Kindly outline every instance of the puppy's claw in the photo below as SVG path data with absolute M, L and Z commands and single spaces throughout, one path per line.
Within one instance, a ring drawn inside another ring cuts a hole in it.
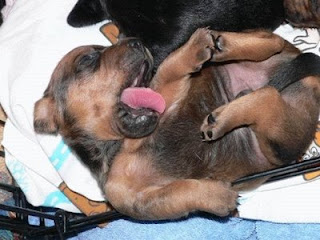
M 221 40 L 221 35 L 220 35 L 215 39 L 214 43 L 214 47 L 217 51 L 222 52 L 223 50 L 223 48 Z
M 239 214 L 238 210 L 237 209 L 233 210 L 230 214 L 230 217 L 238 217 L 236 218 L 240 217 Z
M 202 136 L 202 140 L 205 141 L 212 141 L 217 139 L 218 138 L 219 138 L 217 130 L 215 129 L 217 125 L 217 121 L 216 118 L 213 113 L 211 113 L 205 118 L 204 122 L 201 127 Z
M 212 52 L 212 57 L 210 61 L 215 62 L 220 62 L 225 60 L 226 55 L 228 52 L 228 43 L 223 35 L 223 33 L 216 31 L 211 31 L 212 41 L 213 41 Z
M 215 140 L 214 135 L 212 131 L 213 130 L 206 130 L 208 131 L 203 131 L 202 134 L 202 141 L 207 142 L 207 141 L 211 141 Z
M 208 133 L 207 134 L 208 138 L 212 139 L 213 135 L 212 131 L 210 130 L 206 132 Z
M 205 140 L 205 136 L 204 132 L 201 132 L 201 139 L 204 140 Z

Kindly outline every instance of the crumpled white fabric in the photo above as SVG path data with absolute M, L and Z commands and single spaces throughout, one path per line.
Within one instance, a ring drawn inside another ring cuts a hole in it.
M 67 16 L 76 2 L 75 0 L 70 1 L 60 0 L 19 0 L 14 4 L 8 17 L 0 29 L 0 101 L 8 117 L 4 132 L 3 144 L 6 152 L 6 163 L 13 176 L 24 192 L 29 202 L 34 205 L 57 207 L 70 211 L 79 211 L 57 188 L 63 180 L 69 188 L 93 200 L 103 200 L 102 194 L 95 180 L 86 167 L 82 165 L 64 144 L 60 136 L 38 135 L 33 131 L 33 112 L 34 104 L 42 95 L 49 82 L 52 73 L 59 60 L 69 51 L 80 45 L 92 44 L 111 45 L 99 30 L 100 24 L 85 28 L 78 29 L 70 27 L 66 22 Z

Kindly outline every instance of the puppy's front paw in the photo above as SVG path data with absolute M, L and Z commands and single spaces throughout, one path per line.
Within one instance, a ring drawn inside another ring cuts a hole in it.
M 189 58 L 190 63 L 192 63 L 194 71 L 195 72 L 200 70 L 205 62 L 211 59 L 213 50 L 215 46 L 214 40 L 211 34 L 211 30 L 208 29 L 210 28 L 200 28 L 196 30 L 196 31 L 191 37 L 189 41 L 189 50 L 193 57 Z
M 222 189 L 221 188 L 222 193 L 221 198 L 221 202 L 217 201 L 218 205 L 220 202 L 220 207 L 218 207 L 218 211 L 215 212 L 215 214 L 222 217 L 227 216 L 233 213 L 237 208 L 239 204 L 238 201 L 239 195 L 237 191 L 232 190 L 231 185 L 230 183 L 220 182 Z
M 220 181 L 211 181 L 210 185 L 207 189 L 199 203 L 201 205 L 200 210 L 210 212 L 216 215 L 221 217 L 230 215 L 238 206 L 238 193 L 231 188 L 231 184 L 229 183 L 224 182 Z

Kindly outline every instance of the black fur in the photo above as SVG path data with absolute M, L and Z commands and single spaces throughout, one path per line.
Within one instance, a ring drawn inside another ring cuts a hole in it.
M 6 4 L 5 0 L 0 0 L 0 10 L 1 11 Z M 0 26 L 1 24 L 2 26 L 3 21 L 3 17 L 1 13 L 0 11 Z
M 171 52 L 183 44 L 197 28 L 202 27 L 209 26 L 213 29 L 227 31 L 241 31 L 247 29 L 265 28 L 266 29 L 274 29 L 284 21 L 283 0 L 244 0 L 240 1 L 236 0 L 159 0 L 155 1 L 147 0 L 80 0 L 70 14 L 68 18 L 68 23 L 73 26 L 78 27 L 89 25 L 96 23 L 104 19 L 112 19 L 120 28 L 122 33 L 127 36 L 140 38 L 150 50 L 155 59 L 156 68 L 164 58 Z
M 95 0 L 92 1 L 88 0 L 79 0 L 72 11 L 69 15 L 67 21 L 69 24 L 75 27 L 81 27 L 94 24 L 110 18 L 110 17 L 107 10 L 106 11 L 105 1 Z
M 285 90 L 284 89 L 293 83 L 298 81 L 308 76 L 320 76 L 320 57 L 312 53 L 305 53 L 300 55 L 299 55 L 293 60 L 289 62 L 284 63 L 280 65 L 275 73 L 270 79 L 267 85 L 274 87 L 279 91 Z

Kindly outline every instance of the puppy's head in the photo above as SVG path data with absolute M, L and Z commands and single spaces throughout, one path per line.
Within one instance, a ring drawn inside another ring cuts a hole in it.
M 71 51 L 61 60 L 54 71 L 50 82 L 42 98 L 36 102 L 34 113 L 34 128 L 37 133 L 60 133 L 65 137 L 72 137 L 82 131 L 101 140 L 117 140 L 125 137 L 138 138 L 146 136 L 153 132 L 157 125 L 159 116 L 164 110 L 165 104 L 161 96 L 148 87 L 151 81 L 152 59 L 147 49 L 136 39 L 126 39 L 111 47 L 93 46 L 82 46 Z

